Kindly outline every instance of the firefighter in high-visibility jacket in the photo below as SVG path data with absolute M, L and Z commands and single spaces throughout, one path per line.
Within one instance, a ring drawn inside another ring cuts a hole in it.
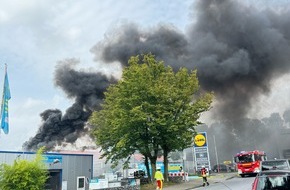
M 156 168 L 157 172 L 156 170 L 154 177 L 156 181 L 156 190 L 162 190 L 164 178 L 163 177 L 163 173 L 162 175 L 161 168 L 159 167 Z
M 205 184 L 209 185 L 209 184 L 207 180 L 207 171 L 205 167 L 206 166 L 202 166 L 201 171 L 201 175 L 203 179 L 203 186 L 205 186 Z

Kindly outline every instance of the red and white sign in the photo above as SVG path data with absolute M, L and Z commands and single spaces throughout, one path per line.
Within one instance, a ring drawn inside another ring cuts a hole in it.
M 183 180 L 188 181 L 188 173 L 186 172 L 169 172 L 168 175 L 170 177 L 179 177 L 179 176 L 183 177 Z

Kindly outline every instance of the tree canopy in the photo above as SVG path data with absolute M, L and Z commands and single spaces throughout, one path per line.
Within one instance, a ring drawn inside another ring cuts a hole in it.
M 161 151 L 167 154 L 171 151 L 183 149 L 191 145 L 193 138 L 196 133 L 194 127 L 201 123 L 198 120 L 201 114 L 209 109 L 213 98 L 213 93 L 200 93 L 196 70 L 190 71 L 185 68 L 181 68 L 176 72 L 169 66 L 165 66 L 162 61 L 157 61 L 153 54 L 150 54 L 131 57 L 129 61 L 129 66 L 124 68 L 122 77 L 117 84 L 111 84 L 105 93 L 104 102 L 100 111 L 95 111 L 90 118 L 90 122 L 94 127 L 93 134 L 96 138 L 96 142 L 102 149 L 104 157 L 114 163 L 122 159 L 129 159 L 131 155 L 137 151 L 150 159 L 152 165 L 156 163 L 157 155 Z

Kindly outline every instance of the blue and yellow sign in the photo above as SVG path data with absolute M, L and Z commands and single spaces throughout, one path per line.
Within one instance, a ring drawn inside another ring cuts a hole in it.
M 62 156 L 60 155 L 44 155 L 44 161 L 49 164 L 63 163 L 62 162 Z
M 211 169 L 210 162 L 208 147 L 207 136 L 206 132 L 199 132 L 194 138 L 194 150 L 195 166 L 197 171 L 199 171 L 200 170 L 202 166 L 204 166 L 209 170 Z
M 206 133 L 198 133 L 194 138 L 194 146 L 197 147 L 203 147 L 207 146 L 207 144 Z

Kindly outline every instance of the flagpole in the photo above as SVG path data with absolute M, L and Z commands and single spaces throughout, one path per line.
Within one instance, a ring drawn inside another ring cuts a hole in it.
M 9 133 L 9 120 L 8 105 L 8 101 L 9 101 L 11 97 L 9 84 L 8 79 L 7 69 L 7 65 L 5 62 L 5 74 L 4 81 L 3 94 L 2 98 L 1 113 L 1 127 L 4 133 L 7 134 Z
M 2 118 L 2 114 L 4 103 L 4 93 L 5 85 L 3 85 L 3 89 L 2 93 L 3 92 L 2 96 L 1 109 L 1 120 L 4 118 Z M 5 73 L 4 71 L 4 83 L 3 84 L 5 83 L 5 79 L 7 70 L 7 65 L 5 62 L 4 67 L 5 65 L 4 69 Z M 0 134 L 2 134 L 2 130 L 0 130 Z M 1 122 L 2 124 L 2 121 L 0 121 Z M 2 126 L 1 127 L 2 129 Z
M 5 97 L 4 99 L 5 85 L 5 80 L 7 69 L 7 64 L 6 63 L 4 64 L 5 66 L 4 72 L 5 70 L 4 75 L 4 80 L 3 85 L 4 83 L 3 88 L 2 94 L 3 92 L 2 96 L 1 109 L 1 124 L 0 122 L 1 126 L 1 129 L 2 129 L 2 122 L 3 116 L 2 118 L 3 113 L 2 113 L 4 110 L 4 103 L 5 99 L 4 101 Z M 1 132 L 2 130 L 0 130 Z

